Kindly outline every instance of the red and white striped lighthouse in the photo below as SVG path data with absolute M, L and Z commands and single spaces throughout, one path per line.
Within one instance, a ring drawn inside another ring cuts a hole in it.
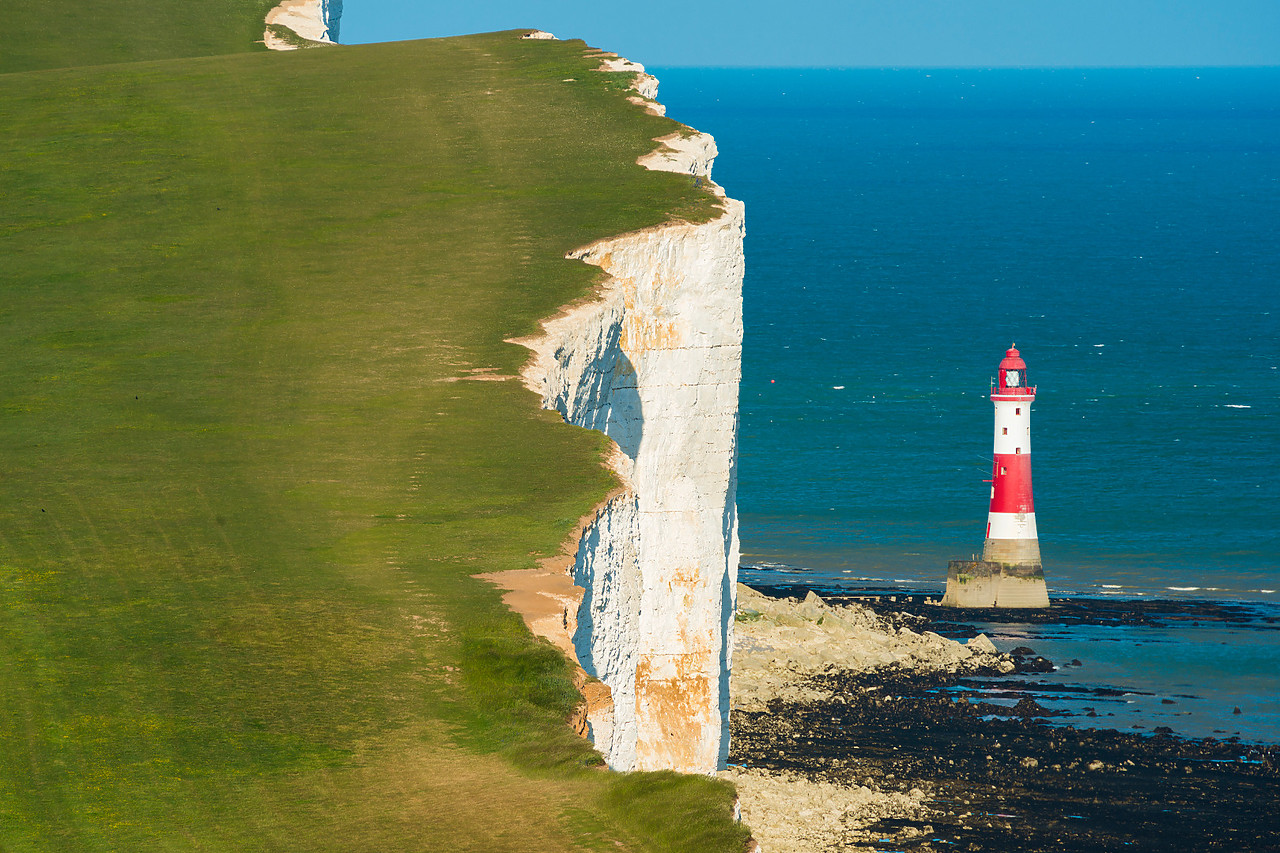
M 1010 347 L 1000 363 L 991 396 L 995 409 L 994 449 L 989 511 L 982 562 L 953 561 L 949 570 L 947 591 L 942 603 L 949 606 L 1026 608 L 1048 606 L 1035 517 L 1031 470 L 1030 412 L 1037 390 L 1028 380 L 1026 364 L 1015 347 Z

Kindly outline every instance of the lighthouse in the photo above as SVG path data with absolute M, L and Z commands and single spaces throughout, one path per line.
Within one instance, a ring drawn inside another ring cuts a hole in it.
M 1031 478 L 1030 412 L 1037 388 L 1029 383 L 1025 362 L 1016 347 L 1010 347 L 1000 363 L 991 396 L 995 409 L 994 426 L 994 447 L 989 509 L 982 560 L 951 561 L 942 606 L 965 607 L 1040 608 L 1049 605 L 1039 548 Z

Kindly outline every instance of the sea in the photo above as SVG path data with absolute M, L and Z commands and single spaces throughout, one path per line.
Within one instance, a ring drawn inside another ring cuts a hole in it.
M 1025 645 L 1056 662 L 1080 661 L 1040 677 L 1112 691 L 1112 710 L 1071 724 L 1173 729 L 1179 734 L 1280 743 L 1280 68 L 1116 69 L 761 69 L 655 68 L 669 116 L 715 136 L 720 151 L 713 177 L 747 208 L 745 315 L 738 498 L 744 582 L 803 585 L 825 592 L 930 592 L 944 588 L 947 561 L 980 553 L 984 539 L 992 448 L 991 380 L 1006 349 L 1016 345 L 1038 390 L 1031 421 L 1037 522 L 1047 581 L 1052 598 L 1225 603 L 1248 617 L 1235 621 L 1181 619 L 1159 625 L 981 625 L 1002 649 Z

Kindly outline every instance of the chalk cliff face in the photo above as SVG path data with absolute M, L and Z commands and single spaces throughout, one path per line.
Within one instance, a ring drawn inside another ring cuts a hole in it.
M 270 50 L 296 50 L 298 45 L 277 37 L 270 29 L 271 25 L 284 26 L 306 40 L 322 43 L 336 44 L 338 40 L 340 18 L 342 13 L 342 0 L 284 0 L 267 13 L 265 22 L 269 27 L 264 33 L 264 42 Z
M 613 701 L 588 707 L 589 734 L 612 768 L 712 772 L 722 763 L 728 748 L 728 681 L 739 548 L 735 502 L 741 345 L 744 213 L 742 204 L 721 194 L 724 212 L 706 224 L 673 223 L 593 243 L 568 255 L 602 267 L 609 276 L 598 298 L 545 323 L 545 335 L 525 342 L 536 353 L 524 373 L 525 381 L 570 423 L 602 431 L 618 444 L 612 463 L 624 487 L 601 508 L 581 536 L 571 569 L 574 583 L 585 591 L 575 617 L 566 615 L 579 664 L 608 687 Z M 708 178 L 715 155 L 714 141 L 704 133 L 668 137 L 656 153 L 641 159 L 648 168 L 686 172 Z M 638 78 L 651 98 L 655 83 L 639 68 Z

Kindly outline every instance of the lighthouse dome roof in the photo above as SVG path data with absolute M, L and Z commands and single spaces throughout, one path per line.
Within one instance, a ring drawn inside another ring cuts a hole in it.
M 1026 366 L 1025 362 L 1020 356 L 1019 352 L 1016 348 L 1011 346 L 1006 352 L 1004 359 L 1000 363 L 999 368 L 1003 370 L 1025 370 Z

